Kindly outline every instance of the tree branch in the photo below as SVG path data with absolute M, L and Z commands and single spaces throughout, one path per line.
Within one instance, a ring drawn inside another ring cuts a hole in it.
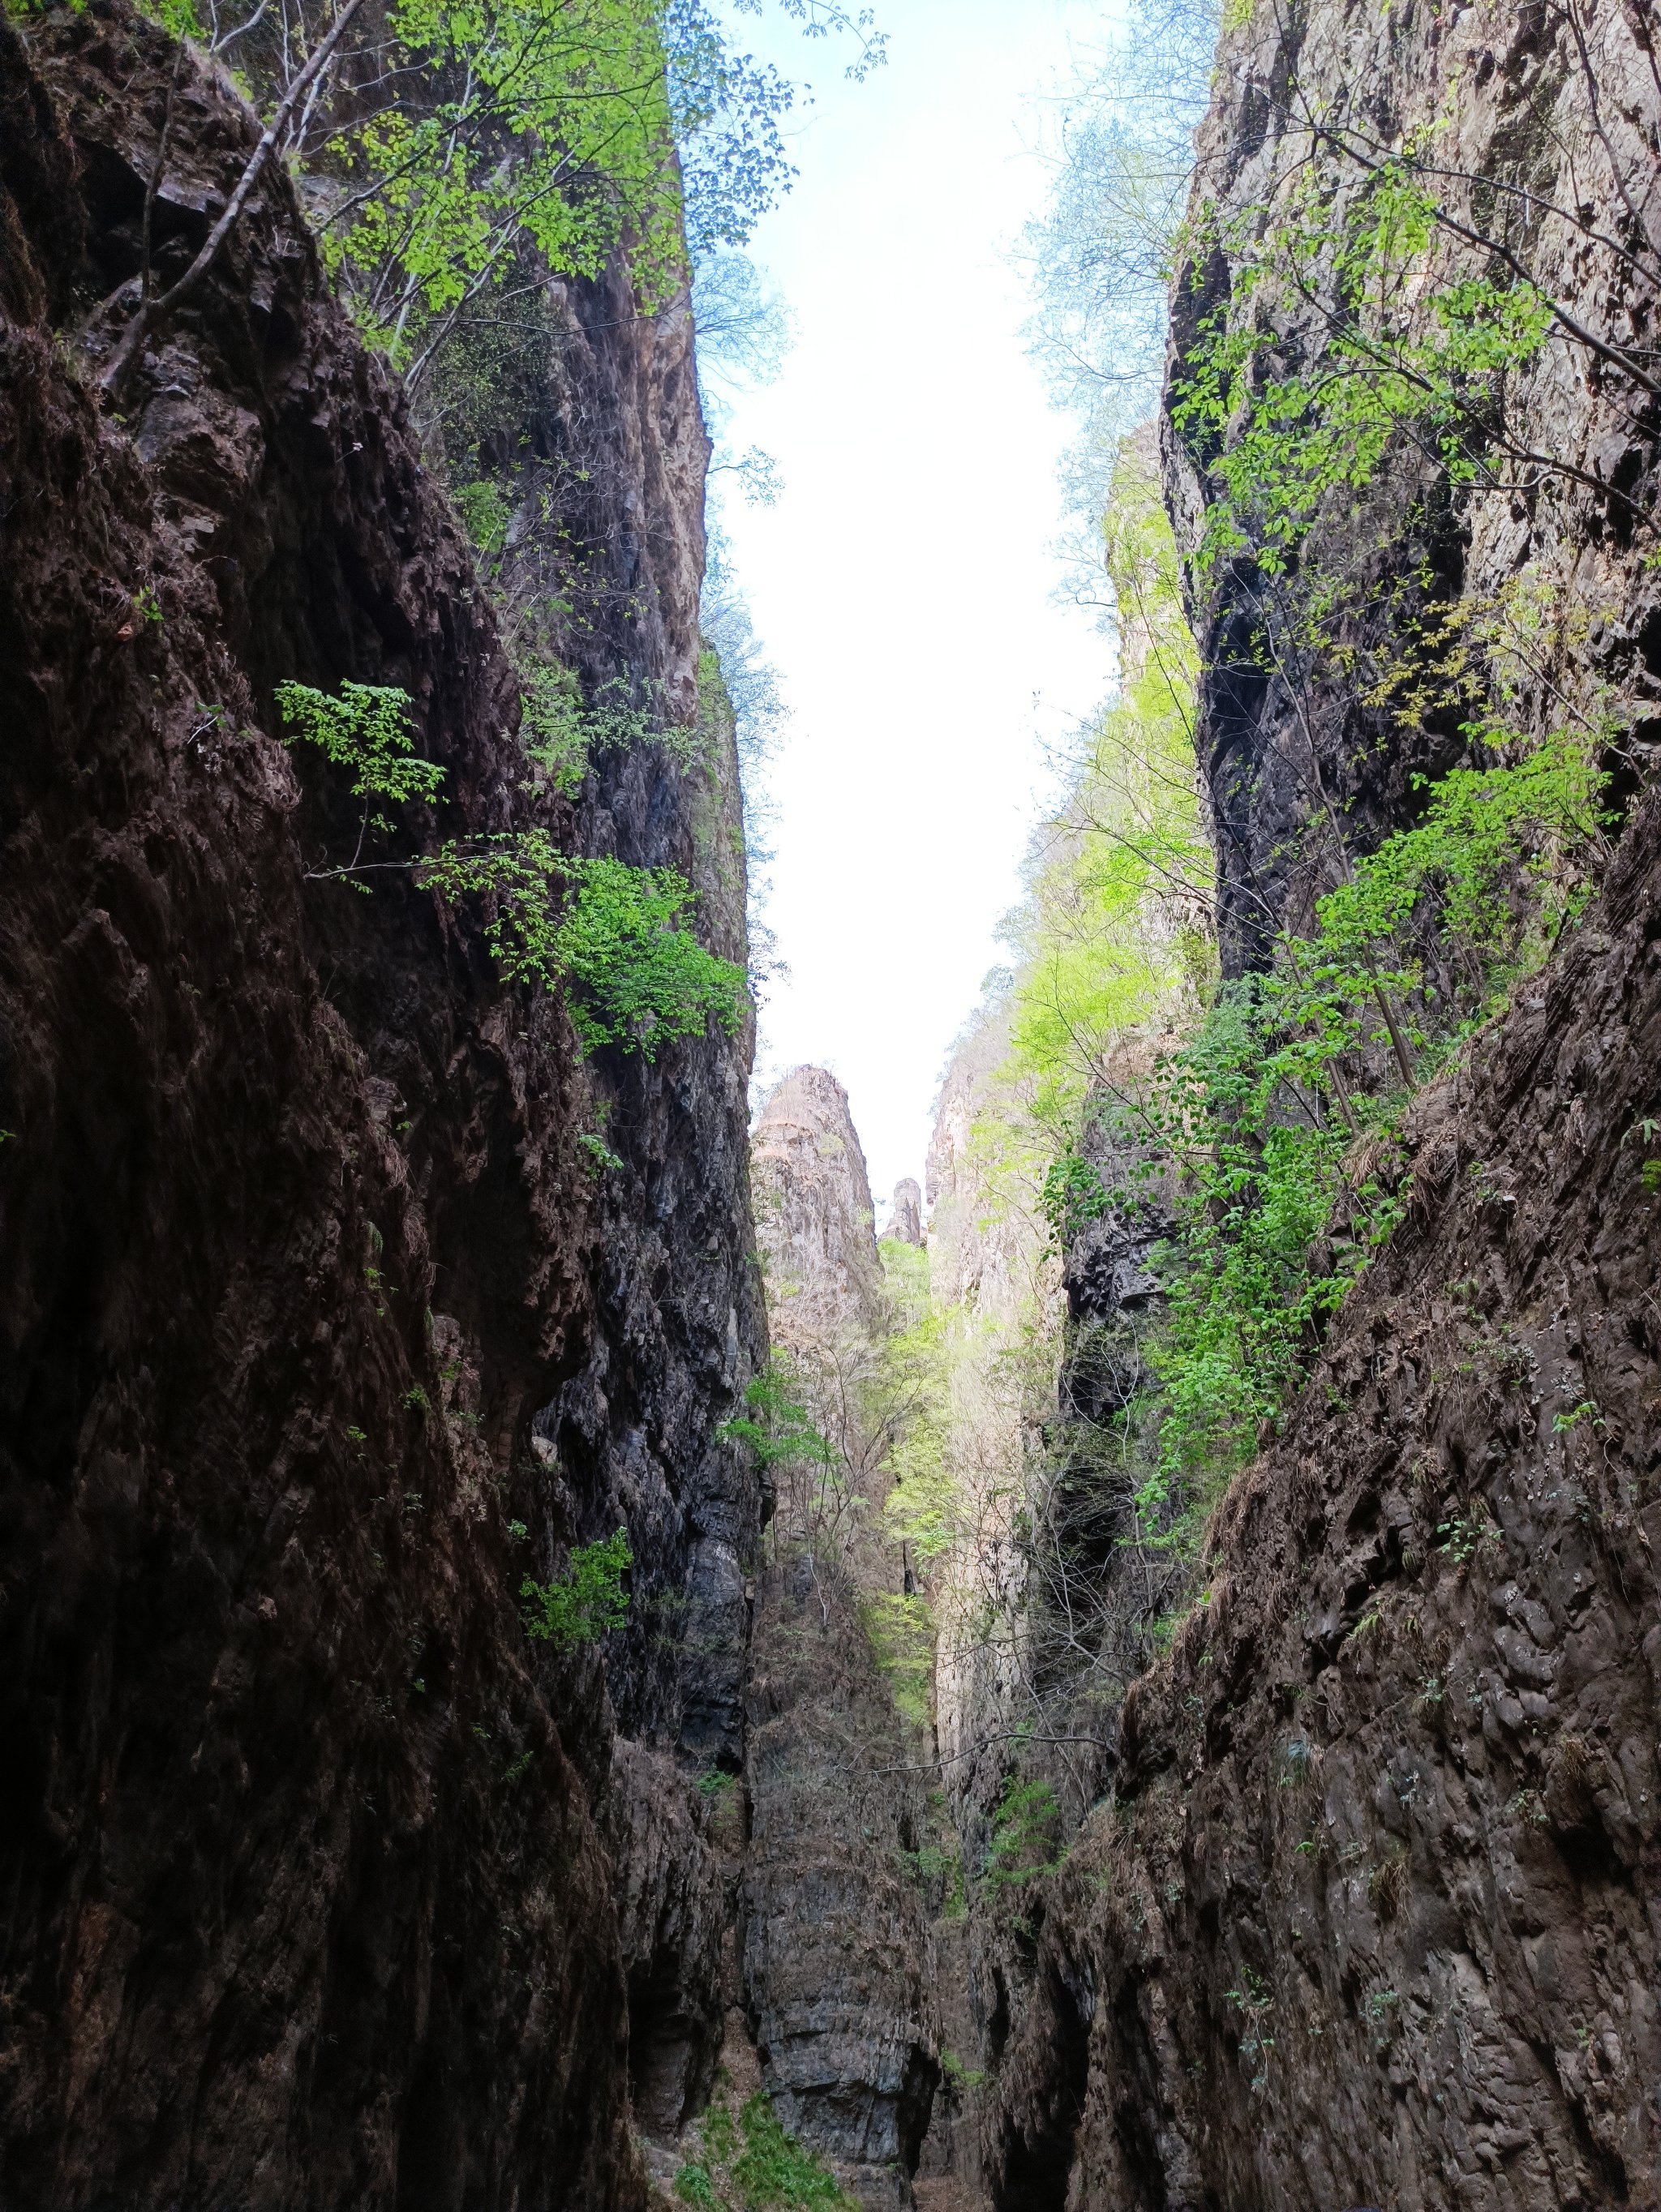
M 197 290 L 216 260 L 272 153 L 282 139 L 292 113 L 328 64 L 363 1 L 348 0 L 334 25 L 293 82 L 246 164 L 228 204 L 187 270 L 168 290 L 156 298 L 143 298 L 100 376 L 100 389 L 113 396 L 148 334 Z

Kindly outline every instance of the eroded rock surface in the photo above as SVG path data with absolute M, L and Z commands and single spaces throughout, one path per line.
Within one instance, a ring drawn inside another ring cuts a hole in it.
M 1658 665 L 1646 524 L 1657 465 L 1653 410 L 1556 344 L 1507 390 L 1520 436 L 1556 459 L 1507 501 L 1461 507 L 1430 453 L 1403 453 L 1360 498 L 1335 495 L 1315 520 L 1306 555 L 1366 611 L 1340 643 L 1366 648 L 1383 578 L 1489 607 L 1526 568 L 1579 631 L 1575 660 L 1555 633 L 1515 702 L 1520 727 L 1544 731 L 1586 678 L 1621 691 L 1639 718 L 1611 788 L 1632 813 L 1602 896 L 1409 1116 L 1406 1218 L 1341 1309 L 1296 1400 L 1219 1510 L 1192 1616 L 1124 1702 L 1113 1802 L 1094 1809 L 1045 1900 L 1041 1932 L 1000 2021 L 983 2139 L 995 2202 L 1013 2212 L 1093 2203 L 1128 2207 L 1565 2207 L 1647 2204 L 1658 2192 L 1656 1954 L 1658 1476 L 1661 1476 L 1661 1204 L 1642 1164 L 1661 1115 L 1661 811 L 1643 792 Z M 1439 113 L 1449 164 L 1483 172 L 1547 286 L 1619 341 L 1650 328 L 1654 292 L 1643 258 L 1574 239 L 1541 208 L 1608 170 L 1588 82 L 1644 210 L 1656 205 L 1658 93 L 1646 24 L 1634 11 L 1317 8 L 1229 18 L 1202 145 L 1202 185 L 1244 213 L 1311 154 L 1296 103 L 1391 143 Z M 1194 581 L 1204 655 L 1200 739 L 1218 835 L 1225 968 L 1261 958 L 1263 921 L 1306 909 L 1333 848 L 1301 835 L 1321 787 L 1361 848 L 1414 818 L 1413 781 L 1456 761 L 1465 735 L 1445 717 L 1391 732 L 1336 650 L 1305 672 L 1255 665 L 1246 637 L 1264 580 L 1243 556 Z M 1190 550 L 1203 524 L 1198 459 L 1167 424 L 1167 481 Z M 1172 309 L 1179 347 L 1225 293 L 1222 256 L 1180 283 Z M 1080 1291 L 1135 1259 L 1106 1235 L 1073 1267 Z M 1284 333 L 1289 363 L 1319 350 L 1315 322 Z M 1574 58 L 1574 20 L 1588 38 L 1591 76 Z M 1440 282 L 1470 270 L 1450 246 Z
M 1343 1315 L 1276 1443 L 1231 1493 L 1220 1519 L 1209 1600 L 1126 1703 L 1116 1805 L 1093 1814 L 1064 1872 L 1001 2082 L 991 2148 L 1002 2203 L 1177 2203 L 1579 2205 L 1646 2203 L 1658 2185 L 1656 1936 L 1661 1642 L 1652 1550 L 1661 1534 L 1661 1326 L 1654 1305 L 1661 1215 L 1634 1132 L 1656 1114 L 1661 1036 L 1661 811 L 1647 801 L 1603 902 L 1475 1053 L 1469 1073 L 1429 1094 L 1414 1117 L 1409 1218 Z
M 1639 559 L 1655 502 L 1653 394 L 1585 350 L 1555 340 L 1505 380 L 1505 413 L 1519 463 L 1511 498 L 1466 499 L 1433 436 L 1402 435 L 1360 497 L 1339 483 L 1322 501 L 1298 567 L 1342 578 L 1346 587 L 1321 650 L 1287 636 L 1269 656 L 1253 647 L 1276 582 L 1244 552 L 1195 580 L 1194 628 L 1206 667 L 1196 736 L 1219 863 L 1218 925 L 1225 974 L 1260 963 L 1280 918 L 1306 916 L 1313 895 L 1338 879 L 1330 821 L 1361 851 L 1416 817 L 1415 777 L 1436 777 L 1468 757 L 1463 716 L 1442 706 L 1405 716 L 1363 672 L 1389 669 L 1390 644 L 1464 595 L 1479 616 L 1494 617 L 1524 575 L 1547 623 L 1581 629 L 1596 676 L 1643 702 L 1634 757 L 1653 761 L 1661 678 L 1661 594 Z M 1573 320 L 1647 364 L 1661 276 L 1653 241 L 1661 233 L 1661 98 L 1648 14 L 1610 1 L 1564 11 L 1488 0 L 1448 9 L 1319 0 L 1299 10 L 1255 6 L 1223 18 L 1209 111 L 1200 131 L 1194 207 L 1216 214 L 1206 239 L 1259 238 L 1270 206 L 1293 219 L 1299 179 L 1311 179 L 1328 215 L 1354 201 L 1364 172 L 1331 153 L 1340 137 L 1373 160 L 1433 129 L 1439 186 L 1457 221 L 1494 238 L 1492 252 L 1439 226 L 1415 289 L 1424 338 L 1436 329 L 1428 301 L 1463 281 L 1506 281 L 1501 252 L 1512 252 Z M 1206 450 L 1175 422 L 1182 360 L 1239 276 L 1242 256 L 1215 242 L 1178 271 L 1171 293 L 1172 364 L 1163 432 L 1166 486 L 1179 540 L 1191 552 L 1204 530 Z M 1564 710 L 1590 712 L 1595 689 L 1571 681 L 1558 640 L 1527 672 L 1509 712 L 1536 735 Z M 1262 369 L 1270 378 L 1311 369 L 1332 335 L 1320 309 L 1275 295 L 1275 345 Z
M 6 1764 L 3 2196 L 19 2206 L 638 2204 L 645 2186 L 628 2131 L 629 2045 L 666 2099 L 707 2074 L 721 2028 L 709 1973 L 709 1859 L 679 1764 L 740 1758 L 744 1577 L 760 1494 L 740 1455 L 715 1439 L 759 1353 L 759 1289 L 748 1260 L 743 1041 L 581 1066 L 558 1000 L 502 991 L 472 915 L 390 876 L 370 900 L 302 877 L 338 854 L 352 813 L 319 764 L 279 743 L 271 691 L 280 678 L 402 684 L 423 751 L 443 766 L 446 831 L 498 831 L 535 814 L 559 839 L 715 878 L 706 816 L 728 796 L 654 753 L 608 763 L 577 818 L 549 793 L 527 798 L 514 687 L 463 540 L 420 461 L 399 396 L 332 307 L 282 171 L 268 171 L 216 273 L 134 370 L 118 418 L 100 415 L 80 365 L 87 313 L 131 276 L 173 50 L 113 0 L 0 32 L 0 1595 Z M 571 301 L 618 504 L 584 526 L 631 596 L 584 646 L 597 666 L 691 697 L 703 451 L 684 320 L 624 314 L 613 278 Z M 608 1652 L 549 1656 L 519 1626 L 518 1583 L 627 1522 L 637 1556 L 630 1627 Z M 186 64 L 159 210 L 161 267 L 194 247 L 252 143 L 255 124 L 221 80 Z M 600 1172 L 577 1139 L 601 1127 L 623 1165 Z
M 828 1344 L 849 1330 L 869 1333 L 879 1322 L 881 1274 L 874 1231 L 874 1212 L 864 1157 L 842 1085 L 824 1070 L 805 1066 L 791 1071 L 767 1097 L 752 1134 L 751 1158 L 757 1240 L 767 1267 L 769 1318 L 775 1342 L 818 1340 Z
M 907 2202 L 937 2078 L 928 1921 L 914 1861 L 924 1833 L 916 1746 L 902 1733 L 865 1612 L 886 1565 L 866 1525 L 880 1506 L 880 1450 L 861 1422 L 881 1323 L 881 1274 L 864 1159 L 843 1088 L 822 1069 L 797 1068 L 764 1105 L 752 1136 L 758 1236 L 766 1255 L 772 1334 L 836 1455 L 835 1466 L 786 1468 L 757 1601 L 746 1776 L 751 1820 L 743 1887 L 745 1989 L 767 2085 L 788 2127 L 837 2160 L 873 2206 Z

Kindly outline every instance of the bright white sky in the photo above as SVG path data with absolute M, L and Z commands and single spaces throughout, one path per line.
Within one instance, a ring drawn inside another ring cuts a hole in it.
M 1061 739 L 1110 687 L 1111 654 L 1086 614 L 1053 605 L 1064 520 L 1056 471 L 1068 424 L 1053 411 L 1019 334 L 1030 305 L 1007 249 L 1046 196 L 1040 106 L 1110 25 L 1111 0 L 877 0 L 890 60 L 861 87 L 843 81 L 837 44 L 805 42 L 785 23 L 740 20 L 745 46 L 813 83 L 815 102 L 792 137 L 799 181 L 749 249 L 788 298 L 797 343 L 777 383 L 739 399 L 729 430 L 736 450 L 760 445 L 776 460 L 785 488 L 771 509 L 724 502 L 735 571 L 791 714 L 769 781 L 777 812 L 770 918 L 791 974 L 774 982 L 762 1023 L 762 1081 L 802 1060 L 828 1066 L 848 1088 L 882 1218 L 895 1181 L 922 1171 L 935 1091 L 951 1045 L 1001 953 L 995 927 L 1015 900 L 1027 833 L 1048 782 L 1043 741 Z

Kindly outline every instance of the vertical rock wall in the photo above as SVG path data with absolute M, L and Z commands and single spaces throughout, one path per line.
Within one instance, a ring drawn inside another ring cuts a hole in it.
M 1128 2207 L 1573 2207 L 1647 2203 L 1657 2190 L 1655 1601 L 1661 1341 L 1653 1298 L 1661 1217 L 1644 1167 L 1658 1106 L 1658 811 L 1642 785 L 1654 728 L 1653 406 L 1556 343 L 1506 392 L 1523 440 L 1561 465 L 1523 477 L 1510 497 L 1461 506 L 1430 453 L 1404 450 L 1360 499 L 1335 496 L 1315 521 L 1309 556 L 1366 608 L 1381 578 L 1419 579 L 1431 603 L 1465 591 L 1488 604 L 1529 567 L 1581 644 L 1573 659 L 1549 642 L 1517 708 L 1536 731 L 1603 681 L 1640 715 L 1614 795 L 1633 811 L 1601 897 L 1409 1118 L 1406 1218 L 1345 1304 L 1285 1421 L 1220 1509 L 1203 1572 L 1204 1600 L 1126 1702 L 1113 1803 L 1092 1813 L 1057 1878 L 988 2105 L 984 2140 L 995 2203 L 1026 2212 L 1095 2201 Z M 1321 152 L 1292 118 L 1297 106 L 1385 145 L 1439 115 L 1448 163 L 1486 177 L 1488 206 L 1573 315 L 1646 347 L 1655 302 L 1641 242 L 1657 210 L 1661 116 L 1648 18 L 1634 9 L 1357 8 L 1232 12 L 1224 28 L 1198 185 L 1242 215 Z M 1331 843 L 1302 837 L 1317 779 L 1362 848 L 1413 817 L 1412 780 L 1457 760 L 1463 738 L 1441 720 L 1387 727 L 1336 652 L 1310 673 L 1254 669 L 1245 635 L 1262 580 L 1243 556 L 1196 589 L 1205 662 L 1199 738 L 1216 813 L 1225 968 L 1261 957 L 1261 926 L 1322 889 Z M 1223 256 L 1180 282 L 1172 307 L 1177 364 L 1231 276 Z M 1611 206 L 1610 149 L 1635 186 L 1612 246 L 1575 236 L 1550 204 Z M 1169 489 L 1190 547 L 1203 522 L 1199 459 L 1167 425 Z M 1323 342 L 1316 323 L 1284 331 L 1281 358 L 1306 364 Z M 1450 246 L 1439 281 L 1489 270 Z
M 747 1774 L 751 1825 L 743 1886 L 745 1987 L 768 2086 L 788 2126 L 837 2160 L 864 2200 L 876 2207 L 907 2203 L 938 2074 L 931 1992 L 934 1963 L 916 1862 L 925 1824 L 916 1747 L 898 1723 L 863 1613 L 887 1566 L 870 1522 L 881 1505 L 880 1477 L 861 1400 L 882 1324 L 881 1277 L 865 1161 L 841 1086 L 823 1070 L 795 1069 L 769 1097 L 752 1133 L 758 1238 L 766 1259 L 774 1339 L 839 1458 L 835 1503 L 824 1500 L 824 1468 L 783 1467 L 770 1561 L 757 1589 Z
M 275 681 L 397 683 L 411 695 L 419 748 L 445 768 L 444 830 L 496 831 L 534 817 L 565 842 L 679 866 L 708 887 L 724 948 L 736 951 L 730 750 L 706 776 L 648 752 L 607 763 L 581 815 L 526 790 L 514 687 L 464 544 L 425 472 L 398 396 L 331 306 L 285 179 L 268 172 L 214 277 L 149 348 L 114 416 L 100 414 L 82 370 L 114 326 L 88 313 L 131 274 L 173 49 L 112 0 L 0 34 L 0 1579 L 6 1892 L 1 2196 L 19 2205 L 624 2206 L 644 2190 L 629 2132 L 629 2063 L 648 2104 L 682 2104 L 715 2060 L 720 1894 L 689 1768 L 740 1759 L 744 1580 L 760 1498 L 739 1456 L 713 1441 L 760 1349 L 759 1289 L 747 1260 L 743 1040 L 581 1064 L 558 1002 L 499 988 L 478 926 L 394 875 L 369 900 L 307 879 L 354 826 L 325 772 L 276 740 Z M 571 295 L 572 362 L 613 464 L 590 529 L 627 583 L 594 665 L 693 696 L 703 445 L 684 317 L 637 320 L 611 281 Z M 637 1557 L 630 1627 L 613 1651 L 550 1657 L 519 1626 L 518 1583 L 626 1521 Z M 222 81 L 187 64 L 157 211 L 161 269 L 193 250 L 252 144 L 252 121 Z M 580 1145 L 609 1100 L 607 1170 Z
M 1415 817 L 1415 776 L 1437 777 L 1467 757 L 1460 714 L 1439 710 L 1405 721 L 1363 676 L 1393 625 L 1401 635 L 1463 594 L 1491 611 L 1528 568 L 1546 629 L 1564 619 L 1586 634 L 1578 673 L 1549 651 L 1521 677 L 1512 709 L 1519 726 L 1540 733 L 1565 710 L 1597 713 L 1595 678 L 1646 702 L 1638 750 L 1652 759 L 1654 703 L 1661 698 L 1661 591 L 1645 562 L 1655 457 L 1654 397 L 1559 331 L 1530 367 L 1506 372 L 1502 396 L 1516 453 L 1500 465 L 1509 496 L 1467 497 L 1434 436 L 1402 436 L 1359 498 L 1338 483 L 1322 503 L 1299 564 L 1343 578 L 1348 589 L 1329 650 L 1278 653 L 1268 667 L 1250 642 L 1275 583 L 1246 550 L 1196 581 L 1192 622 L 1207 668 L 1196 742 L 1210 796 L 1220 874 L 1219 930 L 1226 974 L 1261 961 L 1263 933 L 1337 879 L 1328 809 L 1361 851 Z M 1498 241 L 1491 252 L 1440 228 L 1413 287 L 1424 337 L 1436 327 L 1422 302 L 1462 281 L 1511 282 L 1510 250 L 1574 323 L 1634 350 L 1647 375 L 1660 276 L 1656 177 L 1661 102 L 1649 12 L 1604 0 L 1569 10 L 1488 0 L 1440 9 L 1408 0 L 1370 11 L 1348 0 L 1315 0 L 1299 9 L 1253 6 L 1224 16 L 1210 106 L 1199 135 L 1192 207 L 1248 240 L 1293 215 L 1300 183 L 1312 183 L 1327 213 L 1342 215 L 1363 172 L 1333 152 L 1342 138 L 1374 160 L 1433 128 L 1438 178 L 1457 218 Z M 1243 257 L 1220 244 L 1178 270 L 1172 290 L 1170 401 L 1203 324 L 1229 296 Z M 1206 453 L 1166 412 L 1162 426 L 1167 493 L 1179 540 L 1191 554 L 1204 528 Z M 1281 301 L 1265 378 L 1316 365 L 1331 334 L 1312 300 L 1302 313 Z

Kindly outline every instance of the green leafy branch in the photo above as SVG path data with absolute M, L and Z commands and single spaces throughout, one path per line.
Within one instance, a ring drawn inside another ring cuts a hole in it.
M 572 1549 L 566 1574 L 545 1585 L 526 1576 L 520 1586 L 520 1596 L 527 1601 L 522 1617 L 526 1635 L 562 1652 L 595 1642 L 625 1625 L 630 1600 L 622 1579 L 635 1564 L 627 1530 L 624 1527 L 605 1540 Z
M 992 1816 L 990 1844 L 981 1878 L 983 1889 L 993 1893 L 1027 1884 L 1058 1863 L 1060 1808 L 1054 1790 L 1049 1783 L 1039 1780 L 1023 1782 L 1013 1775 L 1007 1778 Z
M 635 868 L 614 858 L 563 854 L 539 826 L 483 838 L 447 841 L 436 851 L 414 859 L 364 862 L 362 853 L 368 833 L 392 829 L 381 805 L 435 800 L 443 781 L 443 769 L 414 757 L 408 695 L 396 688 L 344 684 L 338 698 L 290 682 L 278 687 L 278 702 L 293 743 L 311 744 L 351 775 L 350 790 L 363 804 L 354 855 L 343 866 L 307 871 L 308 880 L 343 879 L 363 889 L 362 876 L 381 871 L 407 872 L 451 905 L 475 898 L 485 905 L 485 943 L 503 980 L 552 988 L 567 981 L 576 987 L 570 1017 L 586 1051 L 607 1046 L 650 1060 L 671 1039 L 705 1034 L 710 1023 L 729 1036 L 740 1028 L 749 1003 L 743 970 L 702 946 L 688 926 L 697 911 L 697 893 L 675 870 Z
M 1348 880 L 1317 900 L 1313 934 L 1281 933 L 1272 969 L 1221 986 L 1194 1038 L 1161 1062 L 1134 1110 L 1136 1137 L 1151 1149 L 1146 1175 L 1177 1169 L 1181 1234 L 1160 1255 L 1168 1310 L 1152 1359 L 1165 1390 L 1158 1464 L 1138 1493 L 1139 1508 L 1157 1519 L 1185 1497 L 1173 1540 L 1184 1544 L 1214 1487 L 1246 1454 L 1302 1370 L 1313 1341 L 1402 1215 L 1394 1130 L 1399 1100 L 1356 1095 L 1343 1072 L 1387 1041 L 1378 1012 L 1381 989 L 1407 1009 L 1408 1040 L 1416 1050 L 1445 1050 L 1461 1031 L 1457 1007 L 1433 1002 L 1414 935 L 1427 915 L 1475 968 L 1480 989 L 1466 1021 L 1484 1013 L 1515 969 L 1528 927 L 1547 943 L 1589 894 L 1569 862 L 1602 836 L 1603 776 L 1584 736 L 1558 732 L 1506 766 L 1496 761 L 1427 783 L 1422 819 L 1354 863 Z M 1520 873 L 1535 889 L 1519 911 L 1506 893 Z
M 332 763 L 350 771 L 351 795 L 363 800 L 354 858 L 344 867 L 307 872 L 308 880 L 355 873 L 369 830 L 389 833 L 392 823 L 377 805 L 434 801 L 445 778 L 442 767 L 414 756 L 409 695 L 400 688 L 344 682 L 338 697 L 292 680 L 279 684 L 274 696 L 288 731 L 287 743 L 302 742 L 320 749 Z

